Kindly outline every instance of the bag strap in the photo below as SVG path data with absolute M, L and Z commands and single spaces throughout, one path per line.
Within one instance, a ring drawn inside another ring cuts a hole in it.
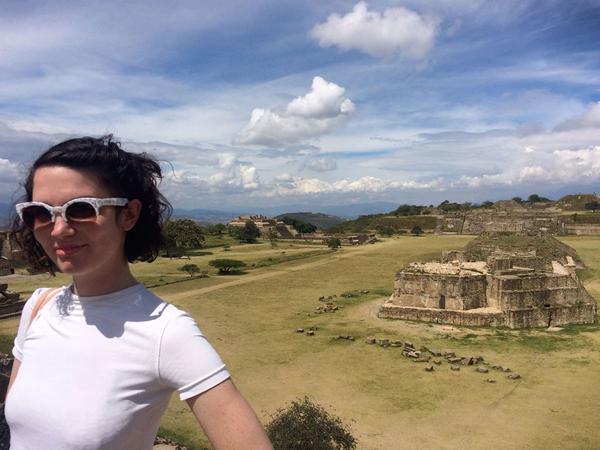
M 55 293 L 59 292 L 63 288 L 48 288 L 39 296 L 35 305 L 33 308 L 28 327 L 30 326 L 37 316 L 42 308 L 51 300 Z

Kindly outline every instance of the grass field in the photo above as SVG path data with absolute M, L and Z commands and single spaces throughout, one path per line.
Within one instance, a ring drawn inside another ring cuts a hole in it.
M 249 265 L 244 275 L 191 279 L 176 268 L 190 261 L 162 259 L 152 264 L 134 264 L 136 275 L 162 297 L 191 313 L 225 360 L 236 383 L 265 423 L 277 409 L 286 406 L 292 400 L 307 395 L 349 423 L 362 449 L 596 449 L 600 447 L 600 429 L 597 425 L 600 403 L 600 326 L 570 326 L 556 333 L 542 329 L 519 331 L 456 327 L 377 319 L 376 314 L 380 302 L 392 292 L 395 271 L 410 261 L 433 259 L 443 250 L 462 248 L 471 236 L 430 236 L 422 237 L 399 237 L 368 246 L 345 248 L 334 253 L 314 246 L 282 246 L 272 250 L 268 244 L 234 247 L 226 253 L 220 248 L 209 249 L 213 254 L 192 256 L 192 261 L 205 270 L 210 259 L 222 257 L 242 259 Z M 507 366 L 522 375 L 522 380 L 508 380 L 503 372 L 477 373 L 468 366 L 454 373 L 445 362 L 431 374 L 400 355 L 400 349 L 366 345 L 365 336 L 413 341 L 415 345 L 454 351 L 460 355 L 480 355 L 492 363 Z M 176 437 L 195 449 L 207 448 L 207 442 L 186 405 L 174 396 L 162 424 L 162 432 Z M 569 237 L 561 240 L 575 248 L 588 267 L 583 274 L 584 283 L 595 297 L 600 299 L 600 237 Z M 37 285 L 51 285 L 40 275 L 11 280 L 10 289 L 30 292 Z M 319 296 L 335 296 L 342 308 L 333 313 L 315 314 Z M 16 319 L 0 322 L 0 334 L 14 334 Z M 314 337 L 295 332 L 298 327 L 318 329 Z M 356 341 L 336 340 L 338 335 L 356 335 Z M 353 297 L 341 298 L 341 294 L 353 291 Z

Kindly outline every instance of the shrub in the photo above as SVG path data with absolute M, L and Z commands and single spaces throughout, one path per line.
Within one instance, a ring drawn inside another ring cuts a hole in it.
M 331 414 L 319 405 L 313 402 L 306 396 L 304 399 L 293 401 L 287 409 L 280 409 L 272 418 L 271 422 L 266 426 L 266 430 L 275 450 L 352 450 L 356 448 L 357 443 L 347 426 L 343 424 L 340 418 Z
M 178 268 L 180 269 L 178 270 L 188 273 L 190 277 L 192 277 L 197 274 L 202 274 L 200 268 L 195 264 L 186 264 Z
M 242 261 L 231 259 L 216 259 L 209 261 L 209 265 L 218 269 L 220 274 L 224 275 L 229 274 L 236 272 L 240 268 L 247 265 Z
M 332 238 L 327 239 L 326 243 L 329 248 L 333 250 L 337 250 L 336 249 L 341 247 L 341 241 L 340 239 L 335 237 L 330 237 Z

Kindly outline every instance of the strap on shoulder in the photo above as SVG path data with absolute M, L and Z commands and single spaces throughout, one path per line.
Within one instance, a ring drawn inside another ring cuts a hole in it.
M 34 307 L 31 314 L 29 325 L 30 326 L 37 316 L 42 308 L 54 297 L 54 294 L 58 293 L 63 288 L 47 288 L 44 292 L 40 294 Z

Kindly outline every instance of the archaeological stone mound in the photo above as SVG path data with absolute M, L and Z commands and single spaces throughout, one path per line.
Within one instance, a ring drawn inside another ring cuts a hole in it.
M 572 324 L 594 323 L 597 307 L 596 301 L 585 289 L 577 277 L 576 268 L 582 264 L 574 250 L 551 237 L 544 237 L 540 240 L 522 236 L 498 235 L 477 238 L 464 250 L 444 252 L 439 262 L 411 263 L 397 273 L 393 293 L 380 309 L 379 317 L 473 326 L 490 326 L 514 328 L 545 327 Z M 530 239 L 527 243 L 521 239 Z

